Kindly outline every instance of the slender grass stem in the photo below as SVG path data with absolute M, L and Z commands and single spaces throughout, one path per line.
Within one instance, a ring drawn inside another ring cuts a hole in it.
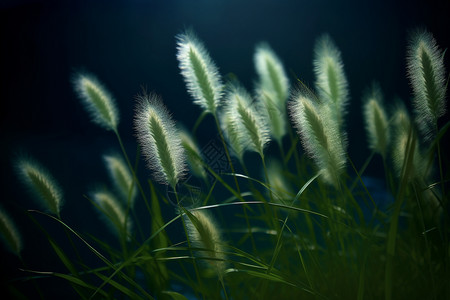
M 232 162 L 231 159 L 228 148 L 225 141 L 220 125 L 218 119 L 216 115 L 214 115 L 214 118 L 219 135 L 222 143 L 224 147 L 225 153 L 232 173 L 235 173 L 235 170 Z M 240 193 L 240 188 L 236 177 L 234 177 L 234 179 L 236 186 L 237 192 Z
M 143 199 L 149 214 L 152 219 L 154 218 L 147 198 L 144 192 L 139 180 L 133 167 L 132 166 L 124 146 L 120 135 L 118 131 L 116 129 L 115 133 L 117 138 L 123 154 L 125 158 L 129 168 L 132 173 L 133 179 L 137 186 Z M 158 225 L 162 226 L 162 223 Z
M 433 298 L 437 300 L 436 291 L 436 285 L 434 276 L 434 272 L 432 271 L 431 252 L 426 229 L 421 200 L 422 197 L 419 196 L 420 191 L 418 191 L 416 186 L 416 182 L 415 181 L 412 185 L 412 186 L 415 196 L 419 209 L 420 217 L 420 221 L 422 228 L 422 232 L 425 240 L 426 254 L 427 263 L 429 268 L 432 287 Z

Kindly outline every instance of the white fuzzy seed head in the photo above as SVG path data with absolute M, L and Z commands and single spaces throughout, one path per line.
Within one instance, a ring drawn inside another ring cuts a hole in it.
M 397 105 L 393 114 L 393 124 L 392 159 L 394 172 L 397 177 L 401 177 L 402 169 L 406 159 L 406 154 L 408 143 L 408 137 L 410 132 L 416 130 L 404 105 Z M 425 165 L 427 160 L 424 158 L 417 139 L 415 139 L 414 150 L 414 155 L 410 171 L 409 178 L 419 178 L 426 180 L 429 174 Z
M 99 207 L 101 211 L 106 218 L 103 218 L 109 223 L 111 230 L 119 235 L 123 232 L 128 236 L 130 235 L 131 231 L 131 222 L 130 218 L 127 218 L 126 211 L 121 202 L 113 194 L 108 191 L 100 190 L 93 193 L 92 196 L 93 199 Z M 124 223 L 127 222 L 127 224 Z
M 23 247 L 22 239 L 16 226 L 10 217 L 2 207 L 0 207 L 0 238 L 3 242 L 7 249 L 19 257 Z
M 345 139 L 339 131 L 337 121 L 332 115 L 330 106 L 325 104 L 317 105 L 311 100 L 311 96 L 302 91 L 298 91 L 294 95 L 289 107 L 292 120 L 296 128 L 301 139 L 302 144 L 309 156 L 313 158 L 322 174 L 321 178 L 326 182 L 335 186 L 339 185 L 339 178 L 345 166 L 346 161 L 345 152 L 346 143 Z
M 206 180 L 207 174 L 202 161 L 203 160 L 202 155 L 196 143 L 190 133 L 183 129 L 179 131 L 182 144 L 185 150 L 187 161 L 191 171 L 195 175 L 201 178 Z
M 215 115 L 216 111 L 219 106 L 223 87 L 218 69 L 212 60 L 205 47 L 192 32 L 189 31 L 184 33 L 177 35 L 177 58 L 179 62 L 179 66 L 182 75 L 186 83 L 188 91 L 196 104 L 200 105 L 205 111 Z
M 242 146 L 241 149 L 244 148 L 259 153 L 262 157 L 265 146 L 270 142 L 269 127 L 267 123 L 267 120 L 263 114 L 258 102 L 253 102 L 251 96 L 240 86 L 235 84 L 230 86 L 226 98 L 227 105 L 225 109 L 225 113 L 229 119 L 233 128 L 235 128 L 239 142 Z
M 270 132 L 272 137 L 280 144 L 282 143 L 282 137 L 287 133 L 286 126 L 287 115 L 286 112 L 286 102 L 288 98 L 289 90 L 289 82 L 280 59 L 276 55 L 267 43 L 261 43 L 256 48 L 254 56 L 254 62 L 258 77 L 258 81 L 256 85 L 256 96 L 263 104 L 267 113 L 266 115 L 268 124 L 270 124 Z
M 116 131 L 119 121 L 119 116 L 115 101 L 111 94 L 106 89 L 93 75 L 81 74 L 77 74 L 74 79 L 74 86 L 84 106 L 90 115 L 93 122 L 106 129 Z
M 316 89 L 322 102 L 330 102 L 334 106 L 333 111 L 333 115 L 338 121 L 340 126 L 342 125 L 345 114 L 349 98 L 348 85 L 344 70 L 344 65 L 342 61 L 341 54 L 329 35 L 325 34 L 320 37 L 316 42 L 315 48 L 314 69 L 316 77 Z
M 224 244 L 219 227 L 218 227 L 210 213 L 209 213 L 204 210 L 193 210 L 189 212 L 193 215 L 191 216 L 184 216 L 186 222 L 187 232 L 193 247 L 204 249 L 205 251 L 199 251 L 199 254 L 206 258 L 210 258 L 211 260 L 205 259 L 206 265 L 213 268 L 216 275 L 221 278 L 226 268 L 226 262 L 224 261 L 226 257 L 224 253 Z
M 131 206 L 133 206 L 135 197 L 137 193 L 137 189 L 134 184 L 133 177 L 128 167 L 123 159 L 121 155 L 114 153 L 115 154 L 104 155 L 103 158 L 111 180 L 115 188 L 120 194 L 122 199 L 126 201 L 126 200 L 130 199 Z
M 437 120 L 445 114 L 446 106 L 445 108 L 446 81 L 443 57 L 443 54 L 432 35 L 428 31 L 417 31 L 412 34 L 408 49 L 407 60 L 407 66 L 408 76 L 414 92 L 414 107 L 416 114 L 416 118 L 419 128 L 427 139 L 433 137 L 436 133 Z
M 174 188 L 178 182 L 184 175 L 186 170 L 185 155 L 180 136 L 175 124 L 166 108 L 159 97 L 155 95 L 138 96 L 138 101 L 134 123 L 135 128 L 138 140 L 142 148 L 142 152 L 146 159 L 149 167 L 153 172 L 153 178 L 160 183 L 168 184 Z
M 267 43 L 261 43 L 256 48 L 254 56 L 254 63 L 259 79 L 259 88 L 275 95 L 275 101 L 281 105 L 284 106 L 287 100 L 289 92 L 289 82 L 285 70 L 281 61 Z
M 382 97 L 380 89 L 377 85 L 374 85 L 364 96 L 363 116 L 364 116 L 369 143 L 369 148 L 385 157 L 390 141 L 390 134 L 388 118 L 382 103 Z
M 32 194 L 41 202 L 42 207 L 53 214 L 59 216 L 63 200 L 62 190 L 59 185 L 50 173 L 38 163 L 31 159 L 23 157 L 17 161 L 16 168 L 20 177 L 24 183 L 29 189 Z

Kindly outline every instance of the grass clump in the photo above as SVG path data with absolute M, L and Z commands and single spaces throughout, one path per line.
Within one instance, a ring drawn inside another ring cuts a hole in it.
M 235 81 L 223 84 L 221 75 L 201 42 L 191 31 L 177 35 L 177 59 L 189 94 L 203 110 L 192 131 L 179 129 L 169 111 L 170 105 L 155 95 L 140 95 L 135 112 L 134 127 L 140 147 L 132 164 L 118 130 L 118 116 L 113 99 L 97 82 L 81 75 L 74 84 L 95 122 L 114 132 L 122 153 L 103 156 L 113 188 L 99 188 L 85 197 L 94 205 L 116 234 L 110 237 L 78 232 L 77 227 L 60 217 L 61 193 L 53 178 L 41 167 L 29 160 L 21 160 L 18 164 L 19 174 L 50 214 L 33 210 L 27 214 L 38 226 L 65 269 L 57 272 L 28 267 L 24 276 L 40 289 L 42 278 L 62 278 L 79 298 L 182 299 L 382 299 L 415 298 L 446 299 L 450 297 L 449 280 L 449 204 L 445 186 L 449 180 L 440 146 L 450 124 L 439 125 L 438 120 L 444 114 L 446 90 L 442 54 L 430 33 L 421 31 L 412 37 L 408 50 L 408 74 L 413 90 L 415 115 L 411 117 L 405 105 L 399 104 L 391 111 L 384 108 L 380 87 L 374 85 L 365 92 L 362 110 L 367 134 L 367 161 L 361 166 L 354 163 L 347 149 L 353 145 L 347 139 L 346 118 L 350 104 L 348 84 L 340 51 L 328 35 L 320 36 L 314 48 L 314 70 L 316 78 L 314 91 L 301 81 L 293 88 L 280 60 L 267 44 L 259 44 L 253 57 L 258 77 L 253 95 Z M 22 248 L 11 220 L 0 209 L 0 232 L 11 251 L 19 256 Z M 212 120 L 222 144 L 206 144 L 195 136 L 200 126 Z M 368 165 L 375 164 L 374 153 L 380 154 L 384 164 L 384 188 L 364 173 Z M 65 230 L 70 246 L 63 245 L 51 235 L 48 222 Z M 140 156 L 145 158 L 152 177 L 140 176 Z M 273 137 L 280 151 L 275 155 L 270 142 Z M 85 260 L 85 256 L 94 256 L 95 262 Z M 439 169 L 439 176 L 435 176 L 433 169 Z M 291 133 L 295 128 L 299 137 Z

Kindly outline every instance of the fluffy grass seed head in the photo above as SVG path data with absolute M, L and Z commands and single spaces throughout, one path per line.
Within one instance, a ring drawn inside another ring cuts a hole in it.
M 10 217 L 2 207 L 0 207 L 0 238 L 3 242 L 7 249 L 15 255 L 20 256 L 21 250 L 22 252 L 23 246 L 22 239 L 16 226 Z
M 219 228 L 210 213 L 209 213 L 204 210 L 189 210 L 190 215 L 184 215 L 188 236 L 193 247 L 203 249 L 203 251 L 199 251 L 199 255 L 205 258 L 206 265 L 211 268 L 214 273 L 221 278 L 226 268 L 226 262 L 224 261 L 226 257 L 224 253 L 224 243 Z
M 203 44 L 191 31 L 187 31 L 176 36 L 177 40 L 177 58 L 179 62 L 179 66 L 182 75 L 186 83 L 188 91 L 193 98 L 195 103 L 201 106 L 205 111 L 216 115 L 216 111 L 219 106 L 223 87 L 218 69 L 211 58 Z
M 133 176 L 124 160 L 120 154 L 114 153 L 112 154 L 104 155 L 103 158 L 111 180 L 116 190 L 120 194 L 122 199 L 126 201 L 129 199 L 132 207 L 137 194 L 137 189 L 134 183 Z
M 324 102 L 329 102 L 334 105 L 333 114 L 337 119 L 340 127 L 341 126 L 346 112 L 346 108 L 349 99 L 348 84 L 344 70 L 344 65 L 342 61 L 341 53 L 328 34 L 323 34 L 316 42 L 314 52 L 315 57 L 313 62 L 316 79 L 316 88 L 320 99 Z
M 63 199 L 63 195 L 62 190 L 59 185 L 50 173 L 38 163 L 30 158 L 22 157 L 16 162 L 16 168 L 20 177 L 23 182 L 29 189 L 34 197 L 41 202 L 42 207 L 53 214 L 59 217 Z
M 134 124 L 138 140 L 141 146 L 143 155 L 145 156 L 149 167 L 153 172 L 153 178 L 157 181 L 164 184 L 168 184 L 174 189 L 177 183 L 184 175 L 186 170 L 185 155 L 180 136 L 175 124 L 166 108 L 159 97 L 155 95 L 142 95 L 137 98 L 138 102 Z
M 439 49 L 437 44 L 431 33 L 424 30 L 419 30 L 411 34 L 407 55 L 407 70 L 409 79 L 413 89 L 414 97 L 413 103 L 416 114 L 416 120 L 420 129 L 426 138 L 430 138 L 436 133 L 437 119 L 445 114 L 445 103 L 446 85 L 445 80 L 444 57 L 443 52 Z
M 225 109 L 225 114 L 237 132 L 239 143 L 247 149 L 259 153 L 261 157 L 264 157 L 264 148 L 270 141 L 269 127 L 258 103 L 253 101 L 251 97 L 245 90 L 245 89 L 237 84 L 230 84 L 226 98 L 227 107 Z
M 281 145 L 282 143 L 282 139 L 287 132 L 287 122 L 286 103 L 280 104 L 276 102 L 275 98 L 275 94 L 267 90 L 261 89 L 256 89 L 257 97 L 262 104 L 265 109 L 266 113 L 264 115 L 267 121 L 266 122 L 269 126 L 270 131 L 270 135 Z
M 130 218 L 127 218 L 126 211 L 122 204 L 115 196 L 115 195 L 105 190 L 99 190 L 92 193 L 92 198 L 98 206 L 100 210 L 106 218 L 103 219 L 109 224 L 112 231 L 120 236 L 123 232 L 129 237 L 131 230 L 131 222 Z
M 243 164 L 243 157 L 245 152 L 248 148 L 248 140 L 243 140 L 239 132 L 238 125 L 235 121 L 233 114 L 231 111 L 232 108 L 230 104 L 226 105 L 224 110 L 222 110 L 219 116 L 221 129 L 224 133 L 224 136 L 231 150 L 231 154 L 235 156 Z
M 117 127 L 119 122 L 119 115 L 114 98 L 111 95 L 106 89 L 93 75 L 81 74 L 77 74 L 73 81 L 75 89 L 81 99 L 84 106 L 90 115 L 93 122 L 106 129 L 109 130 L 117 131 Z
M 267 162 L 267 173 L 270 174 L 268 181 L 272 190 L 272 194 L 275 200 L 287 205 L 287 199 L 292 199 L 295 195 L 284 173 L 284 169 L 281 163 L 278 160 L 272 159 Z
M 346 163 L 345 149 L 346 143 L 345 139 L 340 133 L 336 119 L 332 117 L 331 107 L 325 104 L 317 105 L 311 100 L 312 96 L 303 91 L 297 91 L 293 96 L 293 100 L 289 106 L 291 118 L 299 134 L 303 146 L 306 151 L 314 160 L 319 169 L 322 173 L 321 177 L 324 181 L 337 187 L 339 184 L 339 178 L 343 171 Z
M 262 102 L 267 110 L 268 122 L 270 124 L 271 134 L 278 143 L 281 143 L 281 140 L 286 133 L 286 121 L 287 117 L 286 110 L 286 104 L 289 94 L 289 81 L 281 61 L 267 43 L 262 43 L 257 45 L 254 57 L 254 62 L 257 74 L 258 74 L 258 81 L 256 89 L 257 96 Z
M 191 171 L 194 175 L 206 180 L 207 176 L 202 160 L 203 160 L 202 155 L 194 139 L 188 131 L 184 129 L 179 130 L 181 142 L 185 150 L 187 161 Z
M 269 91 L 274 94 L 275 94 L 277 103 L 285 104 L 289 95 L 289 81 L 281 61 L 267 43 L 262 43 L 257 45 L 254 56 L 254 63 L 259 79 L 259 88 Z
M 410 119 L 410 117 L 404 105 L 397 105 L 393 114 L 393 135 L 394 133 L 392 144 L 392 159 L 394 172 L 398 178 L 401 177 L 402 169 L 406 159 L 406 154 L 408 143 L 408 137 L 410 133 L 410 130 L 415 130 L 414 126 Z M 414 150 L 414 156 L 412 162 L 411 173 L 409 174 L 409 178 L 421 178 L 425 180 L 428 176 L 426 165 L 425 166 L 427 160 L 424 158 L 417 139 L 415 139 Z
M 382 96 L 381 91 L 378 85 L 374 84 L 371 89 L 367 91 L 363 97 L 364 104 L 363 108 L 363 112 L 369 143 L 369 148 L 385 157 L 389 145 L 390 139 L 389 121 L 382 103 Z

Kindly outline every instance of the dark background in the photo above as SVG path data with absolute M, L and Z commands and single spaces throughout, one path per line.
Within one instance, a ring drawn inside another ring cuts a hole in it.
M 70 79 L 76 71 L 87 71 L 96 75 L 115 97 L 121 116 L 119 130 L 130 153 L 135 153 L 136 143 L 132 127 L 135 102 L 134 98 L 144 87 L 161 95 L 176 120 L 191 128 L 201 112 L 187 94 L 177 65 L 175 35 L 191 27 L 204 43 L 223 75 L 235 74 L 248 90 L 252 90 L 255 77 L 253 54 L 255 43 L 267 41 L 285 64 L 293 85 L 295 75 L 313 87 L 314 79 L 312 68 L 314 40 L 322 33 L 329 33 L 342 53 L 351 96 L 347 127 L 349 139 L 349 155 L 359 167 L 370 153 L 367 148 L 363 121 L 361 117 L 361 95 L 374 79 L 380 83 L 388 108 L 397 96 L 409 105 L 411 94 L 405 70 L 405 55 L 409 31 L 419 27 L 425 28 L 432 32 L 442 50 L 450 46 L 449 10 L 443 1 L 366 1 L 185 0 L 71 1 L 6 1 L 0 5 L 0 122 L 1 204 L 15 219 L 24 235 L 24 257 L 30 269 L 53 270 L 53 254 L 38 231 L 30 230 L 30 222 L 23 212 L 29 208 L 38 208 L 29 198 L 17 180 L 12 161 L 21 153 L 27 153 L 48 167 L 64 188 L 66 203 L 62 213 L 64 219 L 79 231 L 102 235 L 106 228 L 97 220 L 91 204 L 83 197 L 92 187 L 102 183 L 106 174 L 100 156 L 110 150 L 120 150 L 113 134 L 102 129 L 91 122 L 73 91 Z M 1 257 L 2 279 L 14 276 L 17 262 L 13 256 L 6 254 Z M 215 133 L 207 118 L 200 132 L 200 142 L 207 142 Z M 372 164 L 368 172 L 374 176 L 383 174 L 379 164 Z M 55 223 L 40 219 L 49 231 L 59 232 Z M 449 70 L 449 57 L 445 56 L 446 69 Z M 147 177 L 150 173 L 142 168 L 141 172 Z

